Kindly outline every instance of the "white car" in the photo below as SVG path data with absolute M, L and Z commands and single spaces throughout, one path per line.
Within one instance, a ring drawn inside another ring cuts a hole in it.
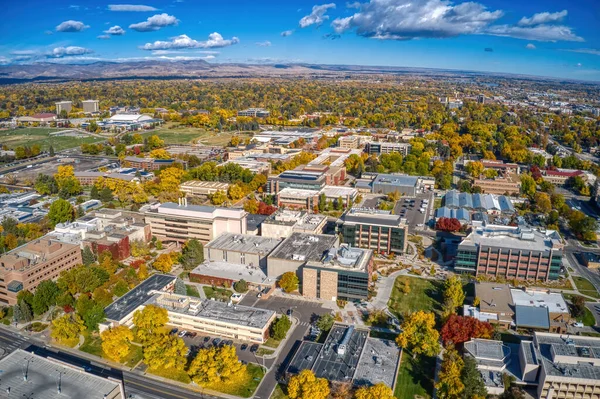
M 187 332 L 188 331 L 184 330 L 179 333 L 179 337 L 182 338 L 185 336 L 186 336 Z

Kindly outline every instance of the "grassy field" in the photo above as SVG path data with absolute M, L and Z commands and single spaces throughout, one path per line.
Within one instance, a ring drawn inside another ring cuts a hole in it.
M 84 138 L 72 137 L 68 136 L 50 137 L 49 133 L 70 129 L 44 128 L 24 128 L 5 130 L 0 130 L 0 141 L 11 149 L 26 145 L 30 146 L 36 144 L 40 145 L 42 149 L 47 151 L 51 146 L 57 151 L 78 147 L 82 144 L 87 143 L 95 143 L 105 141 L 105 139 L 98 138 L 89 136 Z
M 586 279 L 582 277 L 577 276 L 573 276 L 573 279 L 579 292 L 586 295 L 596 298 L 600 298 L 600 295 L 596 289 L 589 280 Z
M 401 276 L 397 278 L 388 303 L 388 308 L 400 318 L 405 314 L 421 310 L 424 311 L 438 313 L 441 307 L 441 287 L 439 282 L 412 277 L 405 276 Z M 404 279 L 408 279 L 411 290 L 409 294 L 405 295 L 398 289 L 400 282 Z
M 186 371 L 180 370 L 165 369 L 153 370 L 148 369 L 148 372 L 155 375 L 165 378 L 180 382 L 186 384 L 191 383 L 191 380 Z
M 102 343 L 101 338 L 97 335 L 91 335 L 88 331 L 84 332 L 85 340 L 83 344 L 79 347 L 79 351 L 80 350 L 93 355 L 105 358 L 101 345 Z M 141 346 L 132 344 L 130 347 L 130 352 L 125 358 L 122 363 L 129 367 L 133 367 L 142 359 L 143 355 Z
M 578 321 L 583 323 L 585 326 L 589 326 L 591 327 L 595 326 L 596 322 L 595 318 L 591 311 L 586 307 L 584 309 L 584 314 L 582 317 L 578 318 Z
M 270 399 L 288 399 L 288 397 L 285 393 L 285 389 L 283 385 L 279 384 L 278 384 L 273 392 Z
M 200 297 L 200 295 L 197 288 L 195 286 L 191 285 L 186 285 L 186 294 L 187 296 Z
M 402 359 L 398 375 L 394 397 L 401 399 L 414 399 L 417 397 L 425 399 L 431 398 L 431 392 L 433 392 L 433 371 L 435 368 L 435 358 L 427 357 L 415 360 L 407 353 L 403 353 Z
M 215 300 L 228 301 L 231 296 L 233 292 L 227 289 L 221 288 L 215 288 L 207 286 L 203 286 L 203 291 L 204 289 L 205 294 L 208 299 L 215 298 Z
M 232 137 L 237 132 L 224 132 L 220 133 L 208 131 L 200 128 L 187 127 L 167 128 L 171 125 L 167 124 L 163 127 L 155 130 L 142 133 L 142 136 L 147 137 L 153 135 L 157 135 L 168 144 L 182 144 L 199 143 L 209 145 L 223 146 L 229 143 Z M 240 133 L 240 137 L 248 137 L 248 134 Z

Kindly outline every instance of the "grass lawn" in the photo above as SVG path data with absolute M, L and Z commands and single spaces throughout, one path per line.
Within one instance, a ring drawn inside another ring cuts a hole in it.
M 177 127 L 172 129 L 168 128 L 174 124 L 167 123 L 161 128 L 154 130 L 141 133 L 143 137 L 148 137 L 152 135 L 157 135 L 168 144 L 182 144 L 199 143 L 207 145 L 215 145 L 222 146 L 229 143 L 233 135 L 239 135 L 242 139 L 246 137 L 251 137 L 251 133 L 223 132 L 220 133 L 206 130 L 201 128 L 187 127 Z
M 167 369 L 153 370 L 148 369 L 148 372 L 155 375 L 168 379 L 174 380 L 182 383 L 187 384 L 191 383 L 191 379 L 185 371 Z
M 39 322 L 33 322 L 28 326 L 28 330 L 34 332 L 40 332 L 44 330 L 48 327 L 48 324 L 46 324 Z
M 194 286 L 190 285 L 186 285 L 186 292 L 187 296 L 200 297 L 200 295 L 197 288 Z
M 269 338 L 268 339 L 263 345 L 271 348 L 277 348 L 279 345 L 281 341 L 275 340 L 273 337 Z
M 205 294 L 208 299 L 215 298 L 215 300 L 225 301 L 229 301 L 230 298 L 233 293 L 233 292 L 227 289 L 215 287 L 203 286 L 203 291 L 204 289 Z
M 138 364 L 141 359 L 142 361 L 143 355 L 143 350 L 142 346 L 131 344 L 130 346 L 130 350 L 129 354 L 125 358 L 123 363 L 127 366 L 129 367 L 133 367 Z
M 388 305 L 389 309 L 401 319 L 404 314 L 414 312 L 419 310 L 438 313 L 441 308 L 441 284 L 440 282 L 405 276 L 399 276 L 396 280 Z M 402 285 L 398 282 L 403 279 L 409 279 L 411 292 L 406 295 L 401 292 L 398 287 Z
M 257 356 L 261 356 L 270 355 L 274 353 L 276 351 L 260 347 L 257 351 L 256 354 Z
M 412 359 L 411 355 L 403 352 L 401 364 L 398 375 L 394 397 L 401 399 L 413 399 L 417 396 L 426 399 L 430 398 L 433 391 L 433 371 L 435 368 L 435 358 L 427 357 Z
M 86 331 L 84 333 L 85 339 L 84 343 L 78 348 L 82 351 L 94 355 L 101 357 L 104 357 L 101 345 L 101 338 L 98 336 L 92 336 L 90 332 Z
M 584 307 L 584 315 L 576 320 L 583 323 L 585 325 L 583 326 L 588 326 L 592 327 L 595 326 L 596 322 L 595 318 L 591 311 L 586 307 Z
M 288 397 L 285 393 L 285 389 L 283 385 L 282 384 L 278 384 L 273 392 L 273 393 L 270 398 L 271 399 L 288 399 Z
M 589 280 L 586 279 L 582 277 L 576 276 L 572 276 L 573 279 L 579 292 L 586 295 L 596 298 L 600 298 L 600 295 L 596 289 Z
M 225 389 L 219 389 L 219 391 L 223 393 L 242 397 L 247 398 L 252 397 L 254 393 L 260 382 L 264 376 L 264 369 L 260 366 L 253 363 L 248 363 L 247 367 L 250 377 L 247 383 L 242 385 L 237 384 L 233 386 L 229 387 L 222 387 Z
M 78 147 L 82 144 L 87 143 L 87 144 L 101 142 L 105 141 L 106 139 L 88 136 L 82 138 L 71 136 L 65 136 L 51 137 L 48 135 L 52 132 L 70 130 L 67 128 L 44 128 L 24 128 L 4 130 L 0 130 L 0 141 L 11 149 L 24 145 L 30 145 L 39 144 L 43 150 L 48 150 L 51 145 L 55 151 L 60 151 L 66 149 Z

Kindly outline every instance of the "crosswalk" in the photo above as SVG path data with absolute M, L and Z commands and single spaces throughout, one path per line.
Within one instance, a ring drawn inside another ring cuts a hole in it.
M 17 349 L 22 347 L 27 341 L 24 338 L 11 334 L 11 336 L 4 335 L 0 335 L 0 358 L 1 358 L 11 353 Z
M 311 325 L 309 322 L 303 321 L 299 323 L 299 326 L 308 327 Z

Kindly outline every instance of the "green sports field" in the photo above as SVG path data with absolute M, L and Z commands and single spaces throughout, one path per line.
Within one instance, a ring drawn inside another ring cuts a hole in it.
M 89 136 L 82 138 L 71 136 L 65 136 L 51 137 L 49 133 L 67 130 L 70 129 L 59 128 L 30 127 L 32 128 L 21 128 L 4 130 L 0 130 L 0 142 L 4 145 L 11 149 L 21 146 L 30 146 L 37 144 L 41 146 L 42 150 L 47 151 L 51 146 L 57 151 L 78 147 L 82 144 L 87 143 L 95 143 L 104 141 L 104 139 Z

